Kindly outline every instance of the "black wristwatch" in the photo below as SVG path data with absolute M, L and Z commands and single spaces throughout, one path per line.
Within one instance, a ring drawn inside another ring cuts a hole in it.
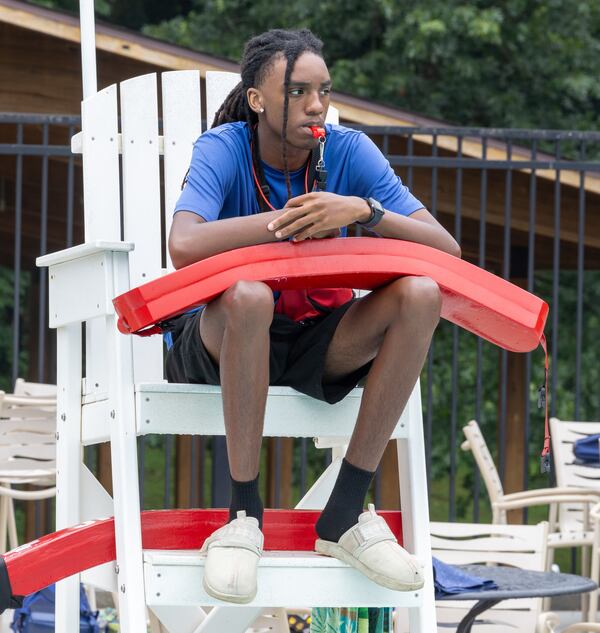
M 385 211 L 383 207 L 379 201 L 372 198 L 365 198 L 365 199 L 371 210 L 371 216 L 367 221 L 363 222 L 357 222 L 355 223 L 366 228 L 371 228 L 375 226 L 379 223 L 383 216 Z

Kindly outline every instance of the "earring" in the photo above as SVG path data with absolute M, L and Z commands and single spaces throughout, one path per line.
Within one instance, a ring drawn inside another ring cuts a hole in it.
M 264 108 L 265 107 L 261 107 L 259 110 L 259 113 L 263 113 L 265 111 Z

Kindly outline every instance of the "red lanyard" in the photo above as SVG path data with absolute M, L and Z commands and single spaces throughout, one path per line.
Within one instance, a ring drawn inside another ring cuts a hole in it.
M 325 127 L 311 126 L 311 130 L 314 138 L 320 140 L 320 159 L 317 165 L 317 172 L 323 172 L 324 176 L 319 175 L 319 190 L 325 190 L 326 172 L 324 168 L 323 154 L 326 132 Z M 265 194 L 258 180 L 253 161 L 251 157 L 252 170 L 254 181 L 261 196 L 269 208 L 274 211 L 276 210 Z M 312 153 L 306 163 L 305 178 L 305 193 L 309 193 L 308 178 L 309 171 L 312 161 Z M 314 190 L 317 181 L 316 178 L 312 185 L 311 190 Z M 251 142 L 251 156 L 253 156 L 253 145 Z
M 270 202 L 259 183 L 255 169 L 253 161 L 252 162 L 252 170 L 254 181 L 260 194 L 265 202 L 272 211 L 276 210 L 274 206 Z M 310 164 L 310 156 L 306 165 L 305 174 L 305 193 L 309 193 L 308 182 L 308 176 Z M 253 149 L 251 143 L 251 156 Z M 313 184 L 313 190 L 314 188 L 314 182 Z

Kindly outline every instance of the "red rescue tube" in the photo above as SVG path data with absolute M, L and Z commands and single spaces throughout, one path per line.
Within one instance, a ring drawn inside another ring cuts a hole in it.
M 527 352 L 536 348 L 540 341 L 548 313 L 548 306 L 543 300 L 511 283 L 465 261 L 433 248 L 415 243 L 385 238 L 346 238 L 304 241 L 298 244 L 289 242 L 254 246 L 238 249 L 210 257 L 131 290 L 115 298 L 114 304 L 119 317 L 119 329 L 125 333 L 140 333 L 144 330 L 215 298 L 237 281 L 263 281 L 274 290 L 342 287 L 374 289 L 400 277 L 410 275 L 432 277 L 438 284 L 443 295 L 442 317 L 509 351 Z
M 114 518 L 89 522 L 56 532 L 19 547 L 3 555 L 3 559 L 9 579 L 8 595 L 0 595 L 0 609 L 8 608 L 10 597 L 27 595 L 71 575 L 116 559 Z M 216 529 L 228 522 L 229 510 L 168 510 L 146 511 L 141 514 L 143 548 L 167 550 L 199 549 L 206 538 Z M 265 550 L 286 551 L 313 551 L 316 534 L 314 526 L 321 511 L 289 510 L 277 510 L 267 509 L 264 516 Z M 402 533 L 401 513 L 396 511 L 381 511 L 380 515 L 384 518 L 400 542 Z

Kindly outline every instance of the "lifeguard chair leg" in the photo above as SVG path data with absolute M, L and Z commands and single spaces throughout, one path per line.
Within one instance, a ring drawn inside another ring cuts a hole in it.
M 433 581 L 432 561 L 426 472 L 420 384 L 418 380 L 406 406 L 407 422 L 410 426 L 407 438 L 397 440 L 403 534 L 404 544 L 407 550 L 415 555 L 424 565 L 425 584 L 422 590 L 423 598 L 421 606 L 409 609 L 409 633 L 429 633 L 437 631 Z
M 80 322 L 57 327 L 57 383 L 59 387 L 57 394 L 57 440 L 56 445 L 58 466 L 56 476 L 56 530 L 66 528 L 80 523 L 80 487 L 81 435 L 82 361 L 82 335 Z M 79 631 L 79 589 L 80 575 L 76 574 L 56 583 L 56 614 L 55 619 L 57 631 Z
M 252 607 L 235 608 L 223 606 L 213 609 L 207 618 L 193 633 L 221 633 L 226 625 L 229 633 L 244 633 L 264 611 L 264 609 Z M 303 498 L 294 508 L 299 509 L 322 509 L 329 498 L 339 471 L 341 460 L 345 453 L 346 445 L 339 448 L 336 443 L 334 460 L 307 492 Z M 329 446 L 326 439 L 325 444 Z
M 118 573 L 118 587 L 120 622 L 120 630 L 124 633 L 146 633 L 146 618 L 138 475 L 136 427 L 131 337 L 121 336 L 116 326 L 116 314 L 106 316 L 106 338 L 108 342 L 109 390 L 109 416 L 107 422 L 110 426 L 114 508 L 115 512 L 115 533 Z M 113 253 L 112 257 L 115 292 L 128 287 L 129 281 L 128 276 L 127 253 Z

